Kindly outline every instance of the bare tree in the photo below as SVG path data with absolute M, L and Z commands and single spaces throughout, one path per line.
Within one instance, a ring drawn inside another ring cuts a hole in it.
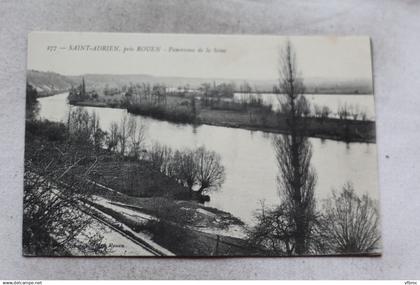
M 81 107 L 77 107 L 76 109 L 70 111 L 68 121 L 68 125 L 69 135 L 73 142 L 82 145 L 91 142 L 91 137 L 90 118 L 89 113 Z
M 324 242 L 328 251 L 334 253 L 366 253 L 374 251 L 378 249 L 380 241 L 379 224 L 379 217 L 376 203 L 367 195 L 363 195 L 361 198 L 357 196 L 351 183 L 348 183 L 343 186 L 342 192 L 337 195 L 334 191 L 330 198 L 326 200 L 323 206 L 323 213 L 321 221 L 321 228 L 324 235 Z
M 304 109 L 298 107 L 298 102 L 303 95 L 304 87 L 302 80 L 298 75 L 296 63 L 296 56 L 289 41 L 281 56 L 280 63 L 280 80 L 279 85 L 281 93 L 286 94 L 286 100 L 282 104 L 282 109 L 286 110 L 287 120 L 287 124 L 289 135 L 277 136 L 273 141 L 279 170 L 278 181 L 279 192 L 283 204 L 289 209 L 288 213 L 295 224 L 295 229 L 293 235 L 294 241 L 294 253 L 300 255 L 306 253 L 309 249 L 311 229 L 315 219 L 315 209 L 314 190 L 316 182 L 316 175 L 310 164 L 312 153 L 312 147 L 307 137 L 304 136 L 303 130 L 305 126 L 301 123 L 301 119 Z
M 56 145 L 45 141 L 42 147 L 35 146 L 27 146 L 25 154 L 26 155 L 24 189 L 23 242 L 24 252 L 29 255 L 42 255 L 71 254 L 70 250 L 77 249 L 80 254 L 102 254 L 106 253 L 106 247 L 102 242 L 102 236 L 88 233 L 87 228 L 94 222 L 90 214 L 91 208 L 84 201 L 90 198 L 92 185 L 88 181 L 93 178 L 98 159 L 93 152 L 84 152 L 78 147 L 64 144 Z
M 151 163 L 153 168 L 169 176 L 173 176 L 172 164 L 173 156 L 173 152 L 171 148 L 167 146 L 159 144 L 160 143 L 154 143 L 150 150 L 148 152 L 148 158 Z
M 257 225 L 248 232 L 248 240 L 253 247 L 259 248 L 271 255 L 293 255 L 295 245 L 294 240 L 294 233 L 296 229 L 296 226 L 287 206 L 288 205 L 282 205 L 273 209 L 266 208 L 263 202 L 260 209 L 256 214 Z
M 173 156 L 171 169 L 175 178 L 185 186 L 187 186 L 191 195 L 194 186 L 197 182 L 198 168 L 197 170 L 198 165 L 196 160 L 195 153 L 191 150 L 185 150 L 181 151 L 176 151 Z
M 127 151 L 128 139 L 128 124 L 129 116 L 126 114 L 124 114 L 121 119 L 119 127 L 119 134 L 118 136 L 119 140 L 119 144 L 120 154 L 123 156 L 125 156 Z
M 194 158 L 197 164 L 197 181 L 199 188 L 197 192 L 201 195 L 205 191 L 216 190 L 223 184 L 225 177 L 225 170 L 221 162 L 221 158 L 216 152 L 212 151 L 207 151 L 204 147 L 200 147 L 195 151 Z
M 108 150 L 111 151 L 116 151 L 119 141 L 119 127 L 117 123 L 116 122 L 112 122 L 110 126 L 109 134 L 108 134 L 106 142 Z
M 279 65 L 280 65 L 279 72 L 279 91 L 281 95 L 287 95 L 285 96 L 278 96 L 279 103 L 284 113 L 288 114 L 289 118 L 295 120 L 301 116 L 303 111 L 301 108 L 297 108 L 297 102 L 302 96 L 304 92 L 304 87 L 302 79 L 299 77 L 297 68 L 296 63 L 296 56 L 294 52 L 290 42 L 287 42 L 285 49 L 281 52 L 280 56 Z
M 99 118 L 96 114 L 96 112 L 93 112 L 89 117 L 89 129 L 91 140 L 96 150 L 101 150 L 104 144 L 106 134 L 100 127 L 100 122 Z
M 76 109 L 70 110 L 68 116 L 67 125 L 68 135 L 72 142 L 79 145 L 81 147 L 94 146 L 96 150 L 102 149 L 105 139 L 106 132 L 101 131 L 99 118 L 94 111 L 91 115 L 87 110 L 82 109 L 84 108 L 77 107 Z
M 145 140 L 146 126 L 140 122 L 138 122 L 136 118 L 127 114 L 124 114 L 121 119 L 119 126 L 114 126 L 114 132 L 118 131 L 118 143 L 121 156 L 129 155 L 136 158 L 139 158 L 142 150 L 141 148 Z
M 129 152 L 130 156 L 134 157 L 135 158 L 139 158 L 140 156 L 142 144 L 144 143 L 145 138 L 146 126 L 140 122 L 137 121 L 135 117 L 131 116 L 130 116 L 127 122 L 127 127 L 126 125 L 127 132 L 127 136 Z
M 216 190 L 223 184 L 225 177 L 225 171 L 220 157 L 216 152 L 206 150 L 203 146 L 195 150 L 186 149 L 173 151 L 167 147 L 155 144 L 149 152 L 149 157 L 154 167 L 162 172 L 165 171 L 165 174 L 176 179 L 181 184 L 189 189 L 191 195 L 195 192 L 200 195 L 207 191 Z

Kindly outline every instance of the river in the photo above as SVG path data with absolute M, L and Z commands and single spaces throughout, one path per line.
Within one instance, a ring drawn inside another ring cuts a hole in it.
M 204 125 L 194 127 L 190 125 L 177 124 L 136 115 L 137 120 L 141 120 L 147 127 L 146 142 L 147 146 L 156 141 L 174 148 L 191 148 L 203 146 L 220 154 L 226 171 L 226 179 L 220 191 L 210 193 L 211 201 L 205 205 L 230 212 L 249 224 L 253 224 L 253 214 L 260 206 L 260 201 L 265 200 L 266 205 L 276 205 L 279 201 L 276 183 L 276 177 L 278 170 L 271 141 L 277 134 L 233 128 Z M 355 190 L 358 194 L 368 193 L 372 198 L 377 199 L 377 165 L 376 144 L 366 143 L 347 143 L 330 140 L 324 140 L 316 138 L 310 138 L 313 148 L 312 165 L 315 169 L 317 174 L 317 181 L 315 193 L 318 202 L 330 195 L 332 189 L 339 189 L 345 182 L 349 181 L 353 183 Z M 53 121 L 65 121 L 70 107 L 67 102 L 67 92 L 55 96 L 39 98 L 40 106 L 39 117 Z M 100 119 L 101 128 L 108 130 L 112 121 L 119 122 L 121 117 L 127 112 L 122 109 L 83 107 L 90 112 L 96 112 Z

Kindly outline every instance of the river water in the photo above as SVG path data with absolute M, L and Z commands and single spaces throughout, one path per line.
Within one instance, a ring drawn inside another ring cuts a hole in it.
M 211 193 L 211 201 L 205 205 L 227 211 L 240 218 L 245 222 L 252 224 L 254 211 L 260 207 L 260 201 L 264 200 L 266 205 L 275 205 L 279 200 L 276 183 L 276 177 L 278 170 L 271 141 L 273 137 L 279 135 L 265 132 L 205 125 L 194 127 L 190 125 L 177 124 L 140 116 L 134 116 L 140 121 L 147 126 L 146 144 L 157 142 L 167 145 L 173 148 L 192 148 L 203 146 L 220 154 L 226 171 L 226 179 L 220 191 Z M 315 193 L 318 202 L 330 195 L 332 189 L 339 190 L 342 185 L 348 181 L 352 182 L 356 192 L 360 194 L 367 193 L 373 198 L 377 200 L 377 167 L 376 144 L 362 143 L 347 143 L 330 140 L 323 140 L 316 138 L 310 138 L 313 148 L 312 165 L 315 169 L 317 174 L 317 181 Z M 53 121 L 65 121 L 70 107 L 67 102 L 67 93 L 39 99 L 40 105 L 39 117 Z M 122 109 L 83 107 L 90 112 L 95 112 L 100 119 L 101 128 L 108 130 L 112 121 L 119 122 L 122 116 L 128 112 Z

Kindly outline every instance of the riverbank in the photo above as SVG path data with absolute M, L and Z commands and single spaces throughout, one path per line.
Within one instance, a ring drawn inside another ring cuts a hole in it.
M 174 100 L 172 97 L 169 107 L 161 107 L 145 108 L 148 106 L 131 106 L 127 107 L 120 104 L 108 104 L 104 102 L 92 101 L 86 101 L 72 102 L 72 105 L 79 106 L 104 107 L 126 109 L 131 113 L 150 117 L 171 122 L 197 125 L 202 124 L 233 128 L 239 128 L 254 131 L 260 131 L 274 133 L 287 134 L 289 128 L 287 127 L 286 117 L 281 117 L 276 113 L 271 111 L 267 111 L 267 108 L 249 107 L 243 110 L 227 110 L 205 107 L 196 107 L 194 113 L 189 106 L 190 102 L 186 98 Z M 332 118 L 306 117 L 301 119 L 301 124 L 306 126 L 304 136 L 348 142 L 375 143 L 376 139 L 375 122 L 366 120 L 356 120 Z
M 301 124 L 305 126 L 305 135 L 311 137 L 348 142 L 376 143 L 375 122 L 370 121 L 347 120 L 331 118 L 311 118 L 301 118 Z M 243 113 L 221 110 L 202 110 L 199 117 L 199 122 L 203 124 L 226 127 L 247 129 L 253 131 L 259 131 L 283 134 L 288 134 L 288 129 L 287 122 L 285 117 L 281 118 L 274 114 L 248 113 Z M 248 118 L 251 116 L 251 120 Z
M 228 255 L 241 256 L 258 255 L 260 250 L 249 248 L 246 238 L 246 231 L 242 222 L 228 213 L 214 208 L 207 207 L 188 201 L 179 201 L 173 202 L 164 198 L 144 198 L 138 197 L 134 198 L 118 192 L 112 192 L 106 189 L 98 188 L 92 204 L 97 209 L 113 218 L 119 223 L 121 223 L 135 233 L 141 233 L 149 237 L 152 241 L 178 255 L 183 256 L 223 256 Z M 165 213 L 162 213 L 163 208 Z
M 27 121 L 26 130 L 26 139 L 25 160 L 35 162 L 41 168 L 45 166 L 41 161 L 45 161 L 57 163 L 56 167 L 66 164 L 66 157 L 80 156 L 75 164 L 71 166 L 62 178 L 62 182 L 71 185 L 83 185 L 83 189 L 92 197 L 86 200 L 98 210 L 114 219 L 113 226 L 123 231 L 128 235 L 137 234 L 147 236 L 152 241 L 178 255 L 189 256 L 232 255 L 249 255 L 255 251 L 247 248 L 245 224 L 230 213 L 214 208 L 207 207 L 192 199 L 187 188 L 181 185 L 173 179 L 154 169 L 147 160 L 136 160 L 127 158 L 103 149 L 95 149 L 86 144 L 81 145 L 75 144 L 67 138 L 65 125 L 61 123 Z M 79 175 L 87 171 L 91 173 L 88 179 Z

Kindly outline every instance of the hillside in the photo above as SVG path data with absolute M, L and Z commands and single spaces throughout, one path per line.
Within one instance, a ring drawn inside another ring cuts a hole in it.
M 57 73 L 32 70 L 27 70 L 27 82 L 35 88 L 38 92 L 39 96 L 47 96 L 55 94 L 69 89 L 73 85 L 79 84 L 69 77 Z

